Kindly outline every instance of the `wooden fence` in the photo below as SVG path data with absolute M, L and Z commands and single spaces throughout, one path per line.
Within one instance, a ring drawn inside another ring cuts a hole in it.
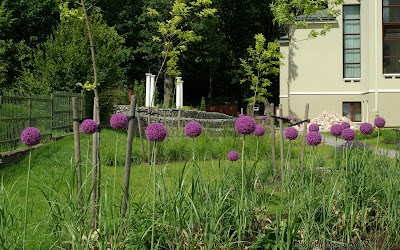
M 77 97 L 79 106 L 80 117 L 84 117 L 84 102 L 83 93 L 59 92 L 55 92 L 50 95 L 30 95 L 19 93 L 4 93 L 0 97 L 0 152 L 11 150 L 19 143 L 21 132 L 27 127 L 36 127 L 41 131 L 43 139 L 50 139 L 54 136 L 68 133 L 73 129 L 72 112 L 72 97 Z

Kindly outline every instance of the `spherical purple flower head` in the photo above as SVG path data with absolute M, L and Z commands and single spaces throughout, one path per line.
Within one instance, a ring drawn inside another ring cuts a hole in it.
M 228 155 L 229 160 L 232 161 L 236 161 L 239 159 L 239 155 L 238 152 L 234 151 L 230 151 Z
M 307 119 L 307 123 L 310 123 L 310 119 Z
M 344 122 L 342 124 L 341 122 L 341 126 L 344 128 L 342 129 L 349 129 L 350 128 L 350 124 L 348 122 Z
M 309 127 L 309 131 L 312 132 L 318 132 L 319 130 L 319 126 L 316 124 L 311 124 Z
M 91 119 L 87 119 L 82 122 L 81 127 L 82 132 L 86 134 L 92 134 L 97 131 L 98 127 L 97 123 L 93 120 Z
M 261 125 L 256 125 L 256 127 L 253 133 L 255 136 L 263 136 L 265 132 L 265 128 Z
M 243 114 L 239 114 L 239 118 L 244 117 L 242 116 L 246 116 Z
M 33 127 L 28 127 L 24 129 L 21 134 L 21 141 L 27 146 L 33 146 L 39 143 L 41 139 L 41 133 L 37 128 Z
M 187 136 L 191 138 L 198 137 L 202 132 L 202 128 L 201 124 L 195 121 L 192 121 L 188 123 L 187 124 L 185 127 L 185 132 Z
M 356 135 L 355 131 L 349 128 L 347 128 L 343 130 L 342 133 L 342 138 L 345 140 L 350 141 L 354 140 L 354 139 Z
M 277 118 L 277 121 L 280 122 L 280 118 Z
M 296 118 L 292 118 L 293 122 L 294 121 L 298 120 Z
M 316 132 L 311 132 L 307 134 L 306 139 L 308 145 L 313 146 L 317 146 L 321 143 L 322 139 L 322 137 L 320 133 Z
M 373 124 L 368 123 L 365 123 L 361 124 L 360 128 L 360 132 L 365 135 L 367 135 L 372 134 L 372 133 L 374 129 L 372 125 Z
M 380 128 L 384 127 L 386 123 L 385 119 L 381 117 L 377 117 L 374 121 L 374 125 L 379 128 Z
M 261 116 L 261 120 L 265 121 L 266 120 L 266 116 Z
M 285 132 L 285 137 L 290 140 L 294 140 L 296 139 L 298 135 L 298 131 L 293 127 L 290 127 L 286 129 Z
M 117 130 L 123 129 L 127 127 L 128 121 L 128 119 L 124 114 L 119 113 L 112 115 L 112 116 L 110 120 L 111 127 Z
M 235 123 L 235 128 L 236 130 L 239 134 L 248 135 L 254 132 L 254 131 L 256 127 L 256 123 L 254 119 L 252 117 L 248 116 L 241 116 Z
M 145 132 L 146 134 L 147 139 L 150 141 L 160 142 L 164 140 L 167 134 L 167 131 L 163 124 L 159 123 L 152 123 L 147 127 Z
M 342 133 L 343 129 L 342 125 L 338 124 L 334 124 L 330 129 L 331 134 L 336 137 L 340 136 Z

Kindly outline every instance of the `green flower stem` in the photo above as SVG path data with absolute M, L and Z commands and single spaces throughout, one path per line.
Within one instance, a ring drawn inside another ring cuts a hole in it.
M 192 142 L 192 146 L 193 160 L 193 166 L 195 162 L 195 152 L 194 141 L 194 137 L 191 139 L 193 139 Z
M 27 221 L 27 217 L 28 201 L 29 183 L 30 176 L 31 160 L 31 154 L 32 150 L 31 146 L 29 152 L 28 167 L 27 180 L 25 205 L 25 210 L 24 227 L 23 245 L 23 249 L 25 249 L 26 243 L 26 237 Z
M 336 137 L 335 142 L 335 164 L 334 165 L 336 170 L 337 166 L 337 141 L 338 137 L 336 135 L 335 139 Z
M 153 149 L 154 154 L 153 161 L 153 199 L 152 218 L 152 230 L 151 245 L 151 249 L 154 249 L 154 244 L 155 226 L 155 212 L 156 194 L 156 165 L 157 147 L 157 142 L 155 142 Z
M 289 140 L 288 156 L 288 165 L 287 169 L 290 171 L 291 165 L 291 141 L 293 140 Z
M 239 247 L 241 244 L 241 234 L 242 230 L 243 214 L 243 208 L 244 190 L 244 157 L 245 139 L 245 135 L 243 136 L 242 153 L 242 157 L 241 176 L 241 196 L 239 210 L 239 228 L 238 237 L 238 241 Z
M 258 160 L 258 155 L 259 141 L 259 136 L 257 136 L 257 140 L 256 151 L 256 160 Z
M 379 146 L 378 148 L 379 144 L 379 140 L 380 132 L 380 128 L 378 128 L 378 132 L 377 141 L 377 145 L 376 150 L 378 154 Z
M 114 164 L 114 178 L 113 195 L 113 210 L 114 226 L 114 234 L 116 231 L 116 225 L 115 208 L 116 202 L 115 204 L 116 190 L 116 184 L 117 166 L 117 159 L 118 141 L 118 134 L 117 132 L 116 141 L 115 151 Z

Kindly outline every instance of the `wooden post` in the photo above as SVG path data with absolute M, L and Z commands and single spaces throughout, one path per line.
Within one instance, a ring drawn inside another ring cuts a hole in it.
M 54 95 L 55 94 L 51 93 L 51 114 L 50 129 L 50 137 L 52 140 L 53 136 L 53 130 L 54 114 Z
M 164 114 L 163 112 L 164 116 L 164 126 L 167 127 L 166 116 L 165 104 L 164 106 L 163 104 L 163 110 Z
M 143 156 L 145 155 L 144 150 L 144 144 L 142 135 L 141 124 L 140 111 L 138 107 L 137 110 L 137 115 L 138 127 L 141 144 L 141 147 Z
M 80 208 L 82 204 L 83 199 L 81 190 L 82 188 L 82 181 L 81 162 L 80 141 L 80 132 L 79 127 L 80 124 L 78 120 L 80 119 L 79 114 L 78 98 L 73 96 L 72 100 L 73 116 L 73 128 L 74 136 L 75 156 L 75 162 L 77 170 L 78 182 L 78 198 L 79 196 L 78 204 L 78 208 Z
M 280 146 L 281 164 L 281 180 L 283 184 L 284 176 L 284 144 L 283 125 L 283 121 L 281 118 L 279 123 L 280 125 Z M 282 117 L 283 117 L 283 115 L 282 104 L 279 104 L 279 116 Z
M 271 148 L 273 164 L 273 174 L 276 181 L 277 175 L 276 158 L 275 141 L 275 119 L 276 118 L 272 117 L 272 112 L 270 115 L 270 119 L 271 137 Z M 274 110 L 274 105 L 272 102 L 270 105 L 270 109 L 271 111 Z
M 181 115 L 181 109 L 179 106 L 178 111 L 178 131 L 180 131 L 180 127 Z
M 151 144 L 149 140 L 148 141 L 148 165 L 151 165 Z M 151 109 L 152 108 L 148 107 L 148 127 L 151 123 Z
M 127 208 L 127 201 L 129 197 L 129 191 L 130 171 L 131 165 L 132 147 L 134 124 L 134 120 L 130 118 L 128 126 L 128 132 L 127 147 L 126 152 L 125 167 L 124 184 L 123 191 L 123 195 L 121 211 L 121 227 L 123 224 L 123 220 L 125 216 Z M 135 112 L 137 99 L 135 95 L 132 95 L 131 99 L 130 110 L 130 116 L 133 117 L 135 116 Z
M 159 105 L 157 105 L 157 117 L 156 115 L 157 119 L 157 123 L 161 122 L 160 121 L 159 116 Z
M 243 108 L 241 108 L 241 114 L 243 114 Z
M 303 139 L 302 143 L 301 158 L 301 169 L 303 172 L 304 168 L 304 158 L 305 152 L 306 140 L 307 130 L 308 122 L 304 122 L 303 125 Z M 304 120 L 306 120 L 308 119 L 309 105 L 307 102 L 305 109 L 305 115 Z
M 93 229 L 97 229 L 97 215 L 98 217 L 97 208 L 97 194 L 98 170 L 98 165 L 100 164 L 98 161 L 98 153 L 99 148 L 98 141 L 98 135 L 97 137 L 98 132 L 94 132 L 92 138 L 93 138 L 92 149 L 92 178 L 91 183 L 92 181 L 91 206 L 91 228 Z M 93 116 L 93 120 L 97 122 L 98 119 L 97 114 L 97 109 L 96 104 L 98 104 L 98 101 L 96 101 L 96 97 L 94 97 Z

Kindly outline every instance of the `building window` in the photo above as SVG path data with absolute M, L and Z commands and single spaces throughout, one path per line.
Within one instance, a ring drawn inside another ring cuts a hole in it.
M 344 116 L 350 119 L 351 121 L 356 122 L 361 122 L 361 102 L 343 102 L 343 116 Z
M 361 78 L 361 58 L 360 19 L 360 5 L 344 5 L 343 8 L 343 67 L 344 65 L 343 74 L 344 78 Z
M 383 6 L 382 10 L 383 18 L 383 74 L 396 74 L 400 73 L 400 0 L 383 0 Z

